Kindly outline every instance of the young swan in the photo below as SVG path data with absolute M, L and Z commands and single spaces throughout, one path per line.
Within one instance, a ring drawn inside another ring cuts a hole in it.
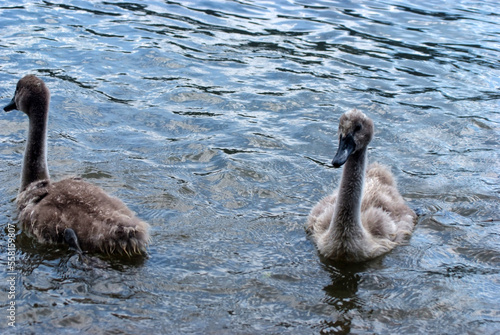
M 357 110 L 353 110 L 342 115 L 339 124 L 339 147 L 332 163 L 334 167 L 340 167 L 345 163 L 339 189 L 319 202 L 312 210 L 308 218 L 307 229 L 311 233 L 319 251 L 324 257 L 337 261 L 352 262 L 359 262 L 372 259 L 391 250 L 407 236 L 411 234 L 415 221 L 416 215 L 405 203 L 398 191 L 392 174 L 385 166 L 375 163 L 366 168 L 367 152 L 367 147 L 373 136 L 374 128 L 372 120 Z
M 29 116 L 29 130 L 23 165 L 21 188 L 17 198 L 17 205 L 19 212 L 19 219 L 24 230 L 33 235 L 42 243 L 60 243 L 64 241 L 79 251 L 102 252 L 111 254 L 116 253 L 124 253 L 129 255 L 146 253 L 146 246 L 149 240 L 149 225 L 135 217 L 133 212 L 128 209 L 125 204 L 118 199 L 110 196 L 101 189 L 78 178 L 70 178 L 55 182 L 50 181 L 46 158 L 46 145 L 48 113 L 50 94 L 48 89 L 42 80 L 33 75 L 27 75 L 18 82 L 14 98 L 4 109 L 7 112 L 17 108 Z

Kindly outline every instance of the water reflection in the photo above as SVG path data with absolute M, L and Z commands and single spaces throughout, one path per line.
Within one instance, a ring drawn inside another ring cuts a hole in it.
M 353 271 L 352 269 L 345 269 L 339 270 L 335 268 L 331 268 L 332 273 L 331 274 L 332 283 L 323 288 L 329 297 L 328 302 L 336 307 L 338 311 L 344 313 L 350 310 L 358 309 L 360 306 L 356 298 L 356 294 L 358 290 L 358 285 L 361 278 L 357 271 Z

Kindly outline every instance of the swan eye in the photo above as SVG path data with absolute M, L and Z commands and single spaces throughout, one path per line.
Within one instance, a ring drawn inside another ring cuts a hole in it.
M 362 125 L 361 124 L 357 124 L 354 129 L 354 132 L 357 132 L 361 130 L 362 129 Z

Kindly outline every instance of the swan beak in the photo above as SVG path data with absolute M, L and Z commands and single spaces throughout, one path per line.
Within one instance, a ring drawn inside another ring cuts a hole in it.
M 335 168 L 337 168 L 341 166 L 345 163 L 356 147 L 353 136 L 349 133 L 348 135 L 344 137 L 340 136 L 339 143 L 339 147 L 335 156 L 333 159 L 332 164 Z
M 12 99 L 9 104 L 8 104 L 3 108 L 5 112 L 8 112 L 12 110 L 17 109 L 17 106 L 14 98 L 12 98 Z

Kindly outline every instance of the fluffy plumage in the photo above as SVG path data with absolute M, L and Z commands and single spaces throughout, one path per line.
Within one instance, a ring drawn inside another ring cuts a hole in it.
M 373 122 L 361 112 L 354 110 L 341 116 L 339 126 L 339 148 L 332 163 L 336 168 L 345 164 L 339 188 L 330 195 L 324 198 L 312 209 L 307 221 L 307 230 L 311 233 L 319 251 L 324 257 L 334 260 L 349 262 L 359 262 L 375 258 L 391 250 L 407 236 L 411 234 L 415 221 L 416 215 L 407 205 L 398 191 L 392 174 L 387 167 L 377 163 L 372 164 L 366 170 L 367 147 L 373 136 Z
M 120 200 L 107 194 L 100 188 L 77 178 L 70 178 L 55 182 L 50 181 L 46 160 L 46 145 L 48 110 L 50 98 L 50 93 L 43 81 L 33 75 L 27 75 L 19 81 L 12 102 L 5 107 L 6 112 L 17 108 L 29 116 L 29 133 L 24 158 L 21 188 L 17 200 L 20 221 L 24 230 L 33 235 L 42 243 L 60 243 L 65 241 L 65 236 L 74 236 L 66 232 L 73 230 L 83 251 L 110 253 L 139 254 L 146 254 L 146 246 L 149 241 L 149 225 L 135 217 L 134 213 Z

